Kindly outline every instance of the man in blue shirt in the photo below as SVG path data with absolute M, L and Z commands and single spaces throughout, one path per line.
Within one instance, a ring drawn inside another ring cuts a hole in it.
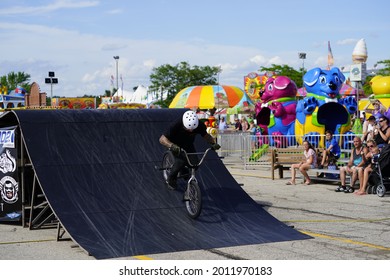
M 336 161 L 340 158 L 341 150 L 339 145 L 336 140 L 336 139 L 333 138 L 333 133 L 330 129 L 325 132 L 326 140 L 326 149 L 323 151 L 321 164 L 319 165 L 318 169 L 323 169 L 323 168 L 326 162 L 327 166 L 332 160 L 336 165 Z

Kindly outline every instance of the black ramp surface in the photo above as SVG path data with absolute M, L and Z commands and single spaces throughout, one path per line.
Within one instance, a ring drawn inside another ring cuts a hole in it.
M 184 205 L 181 201 L 184 189 L 184 182 L 179 180 L 179 190 L 169 192 L 162 179 L 161 171 L 155 171 L 154 166 L 160 164 L 164 149 L 159 143 L 158 138 L 170 123 L 181 116 L 185 110 L 177 109 L 143 109 L 139 110 L 33 110 L 13 111 L 18 120 L 13 120 L 8 113 L 5 119 L 14 122 L 18 121 L 31 159 L 46 197 L 53 210 L 67 231 L 77 243 L 97 259 L 191 250 L 205 249 L 283 241 L 306 239 L 310 238 L 285 225 L 273 217 L 247 195 L 234 179 L 214 152 L 209 155 L 197 174 L 203 193 L 203 209 L 200 217 L 196 221 L 187 217 Z M 204 150 L 208 147 L 199 136 L 196 142 L 197 150 Z

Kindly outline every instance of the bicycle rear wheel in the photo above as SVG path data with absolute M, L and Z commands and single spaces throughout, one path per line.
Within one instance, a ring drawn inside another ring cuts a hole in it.
M 187 190 L 186 189 L 188 196 L 189 199 L 185 201 L 185 205 L 189 216 L 193 219 L 195 219 L 200 215 L 202 207 L 202 197 L 200 188 L 197 182 L 193 180 L 189 183 Z
M 163 156 L 162 164 L 163 172 L 163 176 L 165 181 L 167 181 L 169 175 L 171 171 L 172 167 L 174 163 L 174 157 L 171 151 L 166 151 Z

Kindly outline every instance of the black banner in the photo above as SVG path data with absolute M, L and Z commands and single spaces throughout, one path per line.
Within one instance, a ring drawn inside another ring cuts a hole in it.
M 18 158 L 15 132 L 16 134 L 16 127 L 9 128 L 1 128 L 0 131 L 0 221 L 21 221 L 22 205 L 21 191 L 19 185 L 17 165 L 17 158 Z

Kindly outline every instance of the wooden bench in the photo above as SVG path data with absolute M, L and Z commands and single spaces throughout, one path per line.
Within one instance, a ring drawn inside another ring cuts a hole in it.
M 351 155 L 351 150 L 349 149 L 341 149 L 341 155 L 339 159 L 337 161 L 338 170 L 333 170 L 325 168 L 326 169 L 320 169 L 316 168 L 308 170 L 309 177 L 313 180 L 322 181 L 334 182 L 339 183 L 340 181 L 340 177 L 332 178 L 324 176 L 319 177 L 318 175 L 322 173 L 326 175 L 327 174 L 335 174 L 339 175 L 341 173 L 340 172 L 339 168 L 343 166 L 347 165 L 348 162 Z M 317 149 L 317 153 L 319 156 L 322 155 L 323 148 L 321 149 Z M 346 174 L 346 178 L 347 184 L 349 180 L 350 182 L 351 176 L 348 174 Z M 313 176 L 312 173 L 316 173 Z
M 309 169 L 307 172 L 311 180 L 319 181 L 336 182 L 336 183 L 340 182 L 340 176 L 333 178 L 325 176 L 319 177 L 319 174 L 334 174 L 339 175 L 340 171 L 340 170 L 321 169 L 315 168 L 313 169 Z M 347 173 L 346 177 L 347 181 L 349 180 L 349 176 Z
M 288 170 L 291 166 L 291 164 L 299 162 L 303 160 L 303 151 L 301 147 L 299 148 L 278 148 L 272 149 L 271 154 L 271 177 L 273 181 L 275 178 L 275 170 L 277 170 L 278 168 L 279 174 L 279 178 L 283 178 L 283 172 L 284 170 Z
M 275 178 L 275 170 L 278 169 L 279 173 L 279 178 L 283 178 L 283 170 L 289 170 L 292 164 L 300 162 L 304 159 L 303 152 L 302 148 L 276 148 L 271 150 L 271 177 L 273 181 Z M 327 174 L 339 174 L 339 170 L 321 169 L 316 168 L 314 169 L 309 169 L 308 173 L 311 179 L 326 181 L 335 182 L 340 182 L 340 178 L 318 177 L 318 175 L 322 173 Z M 348 161 L 350 156 L 351 150 L 342 150 L 342 155 L 336 164 L 339 166 L 344 166 Z M 323 148 L 317 148 L 316 151 L 318 157 L 322 155 Z M 310 173 L 315 173 L 315 175 L 310 176 L 309 172 Z

